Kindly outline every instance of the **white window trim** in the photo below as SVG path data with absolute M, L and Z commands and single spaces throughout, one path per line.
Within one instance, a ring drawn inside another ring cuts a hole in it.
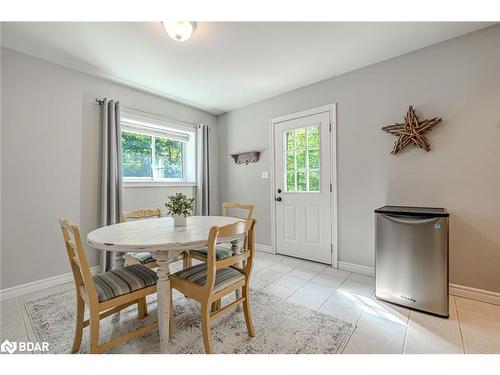
M 182 181 L 171 181 L 149 180 L 145 180 L 123 179 L 123 188 L 133 188 L 156 187 L 195 187 L 197 186 L 196 182 Z
M 121 119 L 122 123 L 136 124 L 146 130 L 151 129 L 153 134 L 157 131 L 162 130 L 168 133 L 168 131 L 187 133 L 192 141 L 188 142 L 183 142 L 183 172 L 186 178 L 180 179 L 157 179 L 146 177 L 142 178 L 134 177 L 123 177 L 123 188 L 146 187 L 174 187 L 189 186 L 193 187 L 197 186 L 196 181 L 196 125 L 175 120 L 168 119 L 160 116 L 125 107 L 122 111 Z M 150 134 L 154 137 L 162 136 L 160 135 Z M 194 159 L 188 161 L 188 157 Z M 130 130 L 123 130 L 129 133 Z

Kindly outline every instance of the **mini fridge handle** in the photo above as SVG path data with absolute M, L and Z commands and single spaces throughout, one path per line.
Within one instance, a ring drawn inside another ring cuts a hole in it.
M 402 224 L 427 224 L 432 223 L 439 220 L 440 218 L 441 217 L 424 218 L 416 216 L 405 216 L 395 215 L 381 214 L 383 217 L 391 221 Z

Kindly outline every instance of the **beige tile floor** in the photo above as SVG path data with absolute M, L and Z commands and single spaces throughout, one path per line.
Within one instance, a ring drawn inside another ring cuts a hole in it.
M 445 319 L 414 311 L 377 300 L 374 296 L 374 278 L 358 274 L 338 270 L 316 263 L 283 256 L 257 252 L 253 277 L 251 281 L 252 287 L 290 301 L 355 324 L 356 328 L 342 353 L 500 353 L 500 306 L 489 304 L 450 295 L 450 319 Z M 20 341 L 25 340 L 35 340 L 23 307 L 26 301 L 73 287 L 71 283 L 1 302 L 1 325 L 0 338 Z

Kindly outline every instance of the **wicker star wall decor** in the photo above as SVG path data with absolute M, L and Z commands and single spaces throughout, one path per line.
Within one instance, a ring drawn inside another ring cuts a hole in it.
M 404 118 L 404 123 L 397 123 L 393 125 L 382 127 L 382 130 L 398 137 L 394 144 L 391 154 L 396 154 L 410 144 L 414 144 L 428 152 L 432 149 L 430 143 L 428 140 L 423 134 L 428 131 L 441 122 L 441 118 L 437 117 L 431 118 L 433 119 L 420 120 L 416 114 L 413 106 L 410 106 Z

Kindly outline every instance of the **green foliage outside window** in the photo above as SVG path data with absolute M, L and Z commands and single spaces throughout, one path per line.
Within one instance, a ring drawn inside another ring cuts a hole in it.
M 286 140 L 287 150 L 289 151 L 293 151 L 295 147 L 294 142 L 294 132 L 292 131 L 287 131 L 286 134 Z
M 155 147 L 156 163 L 159 174 L 159 178 L 177 178 L 179 179 L 183 177 L 183 152 L 182 142 L 163 138 L 155 138 Z
M 122 132 L 122 155 L 123 177 L 152 177 L 152 171 L 151 167 L 152 163 L 152 152 L 151 154 L 152 137 L 145 135 L 127 132 Z
M 287 192 L 316 192 L 320 191 L 320 156 L 319 152 L 320 142 L 319 125 L 316 125 L 307 127 L 285 131 L 285 136 L 284 138 L 286 150 L 284 152 L 284 174 Z
M 184 173 L 183 168 L 183 146 L 182 142 L 170 139 L 135 133 L 122 131 L 122 165 L 124 177 L 141 178 L 172 178 L 179 179 L 183 178 Z M 153 154 L 155 160 L 153 165 Z M 155 172 L 153 177 L 153 168 Z M 154 142 L 154 150 L 152 150 Z
M 298 149 L 305 149 L 306 147 L 306 128 L 302 128 L 300 129 L 296 129 L 295 132 L 295 137 L 296 141 L 295 148 Z

